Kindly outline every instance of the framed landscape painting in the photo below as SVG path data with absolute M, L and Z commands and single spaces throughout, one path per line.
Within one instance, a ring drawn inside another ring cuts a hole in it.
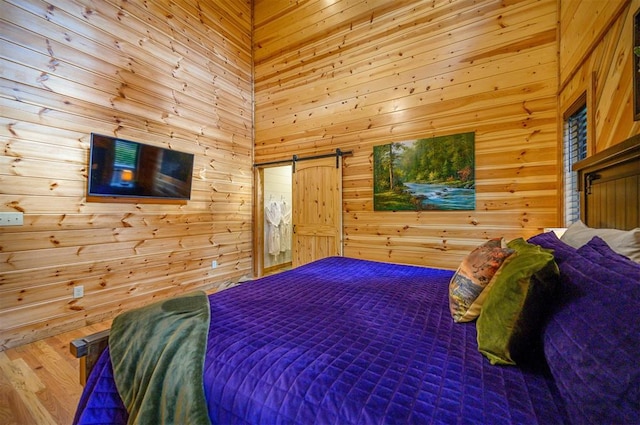
M 475 160 L 474 151 L 475 133 L 466 133 L 391 143 L 374 147 L 374 211 L 424 210 L 475 210 Z

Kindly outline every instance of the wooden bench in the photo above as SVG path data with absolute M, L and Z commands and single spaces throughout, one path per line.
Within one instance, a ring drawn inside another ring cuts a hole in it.
M 100 355 L 108 345 L 110 330 L 109 329 L 99 332 L 71 341 L 70 346 L 70 350 L 71 354 L 80 359 L 80 383 L 84 386 L 91 371 L 97 362 Z

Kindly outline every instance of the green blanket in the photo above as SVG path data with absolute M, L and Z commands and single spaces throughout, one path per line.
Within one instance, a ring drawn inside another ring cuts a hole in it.
M 199 291 L 182 296 L 158 302 L 148 306 L 120 314 L 113 322 L 109 340 L 109 347 L 117 389 L 129 413 L 129 424 L 210 424 L 202 379 L 210 315 L 208 299 L 204 292 Z

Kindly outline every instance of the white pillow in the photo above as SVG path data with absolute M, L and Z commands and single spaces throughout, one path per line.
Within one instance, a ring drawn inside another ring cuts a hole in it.
M 567 244 L 575 248 L 579 248 L 590 241 L 594 236 L 598 236 L 606 242 L 612 250 L 631 259 L 636 262 L 640 263 L 640 227 L 626 231 L 615 229 L 603 229 L 591 228 L 586 226 L 580 219 L 569 227 L 560 239 Z

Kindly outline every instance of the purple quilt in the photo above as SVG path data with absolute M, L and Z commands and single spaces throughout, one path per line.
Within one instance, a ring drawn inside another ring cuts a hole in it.
M 455 324 L 448 308 L 448 284 L 453 271 L 381 263 L 333 256 L 286 272 L 243 284 L 210 296 L 211 319 L 204 373 L 205 390 L 211 423 L 368 424 L 372 423 L 556 424 L 568 423 L 562 399 L 544 366 L 526 368 L 493 366 L 477 351 L 475 323 Z M 77 423 L 125 423 L 127 414 L 115 393 L 109 357 L 106 351 L 92 374 L 82 397 L 76 417 Z

